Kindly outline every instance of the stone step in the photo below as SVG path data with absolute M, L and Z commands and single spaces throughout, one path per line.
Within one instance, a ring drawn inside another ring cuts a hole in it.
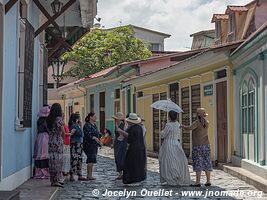
M 18 191 L 0 191 L 0 200 L 19 200 L 20 198 L 20 192 Z
M 235 166 L 230 164 L 225 164 L 219 163 L 218 167 L 224 171 L 242 180 L 258 189 L 263 192 L 267 193 L 267 180 L 247 170 L 240 167 Z

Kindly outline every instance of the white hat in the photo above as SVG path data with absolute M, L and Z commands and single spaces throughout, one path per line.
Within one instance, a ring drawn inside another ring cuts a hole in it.
M 134 113 L 130 113 L 128 118 L 126 118 L 126 121 L 129 122 L 136 124 L 140 124 L 141 122 L 141 118 L 136 115 L 138 114 Z

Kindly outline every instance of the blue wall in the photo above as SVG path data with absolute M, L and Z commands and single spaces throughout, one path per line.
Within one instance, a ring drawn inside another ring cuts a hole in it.
M 112 118 L 112 117 L 114 114 L 114 95 L 115 89 L 121 88 L 120 87 L 120 82 L 118 81 L 114 81 L 108 83 L 100 84 L 92 88 L 89 88 L 87 91 L 88 98 L 87 99 L 87 108 L 90 108 L 90 102 L 89 100 L 90 94 L 94 94 L 94 110 L 97 115 L 97 119 L 98 123 L 97 123 L 99 126 L 99 93 L 101 92 L 105 92 L 105 116 L 106 120 L 105 124 L 107 128 L 109 128 L 112 132 L 113 133 L 114 128 L 114 124 Z M 112 94 L 113 92 L 113 96 Z
M 17 51 L 18 45 L 17 41 L 18 11 L 18 4 L 17 2 L 5 16 L 4 37 L 4 54 L 3 97 L 3 178 L 7 177 L 15 173 L 32 164 L 32 157 L 33 143 L 35 136 L 37 111 L 39 107 L 39 86 L 38 82 L 39 70 L 39 60 L 38 62 L 39 47 L 38 36 L 35 40 L 34 48 L 35 48 L 34 62 L 33 97 L 33 104 L 32 117 L 33 115 L 32 127 L 21 131 L 15 131 L 16 107 L 16 97 L 17 99 L 16 90 L 16 79 L 17 73 L 16 69 L 17 61 Z M 39 22 L 37 9 L 31 1 L 29 8 L 29 20 L 36 29 Z

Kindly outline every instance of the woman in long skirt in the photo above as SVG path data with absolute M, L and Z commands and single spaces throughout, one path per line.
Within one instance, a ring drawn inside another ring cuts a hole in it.
M 76 113 L 72 113 L 69 120 L 69 130 L 71 133 L 70 145 L 71 147 L 71 160 L 70 177 L 70 181 L 74 181 L 74 174 L 76 173 L 78 176 L 78 180 L 86 180 L 86 178 L 82 176 L 82 161 L 83 141 L 83 132 L 79 124 L 78 123 L 80 119 L 80 115 Z
M 121 134 L 127 137 L 128 148 L 126 154 L 124 165 L 123 174 L 123 182 L 124 184 L 135 185 L 139 185 L 140 182 L 146 179 L 146 153 L 143 134 L 143 130 L 141 126 L 140 127 L 141 119 L 134 113 L 130 113 L 128 118 L 126 118 L 126 120 L 129 126 L 126 131 L 124 131 L 117 127 L 117 131 Z
M 122 179 L 123 173 L 123 168 L 126 154 L 127 144 L 127 138 L 122 135 L 121 136 L 115 128 L 114 148 L 114 154 L 116 166 L 116 169 L 118 173 L 118 177 L 115 179 Z M 123 130 L 125 130 L 124 114 L 123 116 L 123 114 L 119 112 L 114 116 L 113 117 L 115 121 L 116 126 Z
M 51 186 L 58 187 L 63 187 L 63 183 L 61 181 L 62 176 L 63 160 L 63 141 L 65 133 L 64 128 L 64 123 L 62 117 L 62 112 L 61 105 L 57 103 L 54 103 L 51 108 L 50 113 L 47 119 L 47 125 L 49 132 L 49 166 L 50 178 Z
M 181 136 L 179 127 L 181 127 L 177 121 L 177 113 L 173 111 L 169 111 L 169 116 L 170 122 L 166 124 L 165 128 L 161 133 L 161 138 L 164 140 L 160 149 L 159 156 L 160 177 L 160 181 L 162 184 L 175 185 L 190 185 L 190 177 L 187 158 L 184 152 L 180 143 Z

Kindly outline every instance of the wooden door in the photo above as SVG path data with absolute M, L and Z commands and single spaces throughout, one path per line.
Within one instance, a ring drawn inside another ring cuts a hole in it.
M 100 119 L 100 131 L 102 134 L 105 128 L 105 92 L 101 92 L 100 95 L 99 103 Z
M 228 146 L 227 127 L 228 127 L 227 122 L 227 82 L 225 81 L 216 84 L 216 93 L 217 113 L 217 160 L 220 162 L 225 162 L 227 161 L 228 151 Z

